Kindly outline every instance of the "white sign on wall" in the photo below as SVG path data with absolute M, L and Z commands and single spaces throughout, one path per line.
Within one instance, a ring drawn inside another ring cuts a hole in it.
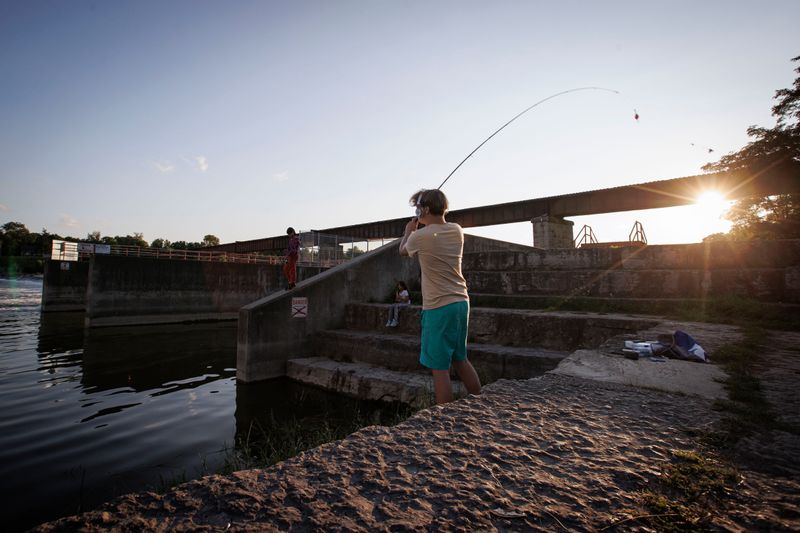
M 51 259 L 61 261 L 78 261 L 78 248 L 77 243 L 54 239 L 52 242 Z
M 81 253 L 86 253 L 90 254 L 94 253 L 95 249 L 95 245 L 90 243 L 78 243 L 78 252 Z
M 306 318 L 308 313 L 308 299 L 304 297 L 298 297 L 296 298 L 292 298 L 291 305 L 291 318 Z
M 94 246 L 94 250 L 95 254 L 110 254 L 111 252 L 111 245 L 105 244 L 97 244 Z

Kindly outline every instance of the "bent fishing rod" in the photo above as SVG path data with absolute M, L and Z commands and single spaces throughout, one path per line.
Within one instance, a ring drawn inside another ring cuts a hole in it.
M 593 86 L 583 87 L 575 88 L 559 92 L 537 102 L 527 108 L 515 116 L 493 133 L 481 143 L 461 161 L 436 189 L 441 189 L 454 173 L 476 152 L 493 137 L 518 118 L 532 109 L 547 101 L 563 95 L 574 92 L 590 90 L 599 90 L 611 92 L 620 95 L 619 91 L 602 87 Z

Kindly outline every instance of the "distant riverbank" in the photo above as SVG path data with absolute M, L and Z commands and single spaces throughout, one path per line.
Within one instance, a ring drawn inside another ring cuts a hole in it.
M 44 259 L 40 257 L 26 256 L 0 256 L 0 277 L 11 278 L 37 276 L 42 277 L 44 270 Z

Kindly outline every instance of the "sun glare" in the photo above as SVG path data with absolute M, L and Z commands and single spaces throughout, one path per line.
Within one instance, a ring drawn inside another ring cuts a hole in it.
M 697 196 L 695 204 L 675 209 L 673 217 L 670 221 L 670 242 L 699 242 L 706 236 L 715 233 L 724 233 L 730 230 L 731 222 L 722 217 L 733 203 L 725 199 L 723 194 L 715 190 L 709 190 L 701 193 Z
M 705 212 L 716 217 L 720 217 L 730 206 L 730 202 L 724 198 L 724 196 L 718 191 L 710 190 L 702 192 L 697 198 L 696 205 Z

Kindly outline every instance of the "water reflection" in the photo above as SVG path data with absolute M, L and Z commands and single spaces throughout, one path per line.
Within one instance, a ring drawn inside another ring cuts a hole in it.
M 39 370 L 44 371 L 51 375 L 57 374 L 58 369 L 80 366 L 82 359 L 84 336 L 83 326 L 84 322 L 84 313 L 67 312 L 69 313 L 42 313 L 39 318 L 38 341 L 37 348 L 39 364 Z
M 341 438 L 362 425 L 394 422 L 399 410 L 379 404 L 351 400 L 282 379 L 247 385 L 235 381 L 236 322 L 84 329 L 83 313 L 40 313 L 41 283 L 5 283 L 0 279 L 0 405 L 0 500 L 3 504 L 3 531 L 13 531 L 94 507 L 123 493 L 163 488 L 170 483 L 230 469 L 232 453 L 259 454 L 269 463 L 325 441 Z M 264 443 L 271 447 L 268 457 L 252 450 L 264 449 Z
M 0 285 L 0 304 L 14 307 L 0 319 L 0 400 L 5 408 L 0 415 L 0 499 L 3 503 L 3 529 L 14 531 L 95 506 L 122 493 L 157 488 L 176 479 L 189 479 L 213 472 L 224 465 L 224 451 L 233 444 L 234 432 L 236 326 L 235 322 L 85 330 L 83 313 L 40 313 L 39 305 L 22 305 L 18 289 L 11 297 Z
M 235 377 L 236 322 L 219 322 L 179 325 L 166 325 L 88 329 L 86 333 L 83 349 L 83 370 L 81 382 L 86 393 L 125 388 L 138 392 L 151 391 L 151 395 L 163 395 L 183 389 L 192 389 L 219 379 Z

